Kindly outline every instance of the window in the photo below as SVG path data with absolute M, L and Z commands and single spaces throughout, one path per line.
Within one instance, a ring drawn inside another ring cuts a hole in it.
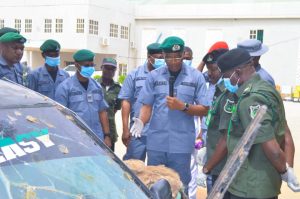
M 45 19 L 44 32 L 47 33 L 51 33 L 52 31 L 52 19 Z
M 98 35 L 98 21 L 93 20 L 89 20 L 89 34 L 93 34 Z
M 63 31 L 63 19 L 56 19 L 55 32 L 58 33 L 62 33 Z
M 31 33 L 32 31 L 32 19 L 25 19 L 25 33 Z
M 5 24 L 4 23 L 4 19 L 0 19 L 0 28 L 3 28 Z
M 123 39 L 128 39 L 128 27 L 125 26 L 121 26 L 121 32 L 120 37 Z
M 126 76 L 128 71 L 127 64 L 119 64 L 119 76 L 124 75 Z
M 250 39 L 256 39 L 261 41 L 262 43 L 263 41 L 263 32 L 265 32 L 261 29 L 257 30 L 250 30 Z
M 17 29 L 20 33 L 21 29 L 21 19 L 15 19 L 15 29 Z
M 77 33 L 84 33 L 84 19 L 77 19 L 77 23 L 76 30 Z
M 110 24 L 110 37 L 114 37 L 117 38 L 118 36 L 118 25 L 114 24 Z

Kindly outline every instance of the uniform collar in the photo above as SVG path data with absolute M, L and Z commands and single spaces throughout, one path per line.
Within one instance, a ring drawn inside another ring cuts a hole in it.
M 111 86 L 109 87 L 112 87 L 118 85 L 119 85 L 119 83 L 114 81 L 113 79 L 113 82 Z M 102 87 L 102 83 L 103 81 L 101 77 L 99 80 L 99 82 L 101 85 Z
M 90 77 L 89 80 L 88 86 L 87 90 L 84 89 L 80 83 L 80 82 L 77 76 L 77 73 L 75 73 L 71 78 L 74 80 L 72 81 L 76 84 L 76 88 L 77 87 L 81 90 L 86 92 L 90 90 L 91 88 L 92 90 L 92 80 Z
M 149 73 L 150 72 L 148 68 L 148 64 L 147 66 L 148 61 L 146 62 L 145 62 L 143 66 L 144 70 L 145 73 Z
M 45 75 L 50 75 L 45 65 L 42 67 L 42 74 Z M 57 75 L 62 76 L 64 75 L 62 71 L 62 69 L 61 71 L 58 67 L 57 74 Z
M 248 80 L 240 86 L 236 93 L 237 96 L 240 97 L 243 95 L 247 94 L 248 93 L 252 90 L 252 87 L 254 83 L 259 81 L 260 79 L 259 75 L 257 74 L 253 74 L 253 76 Z
M 8 65 L 5 59 L 1 56 L 0 57 L 0 64 L 4 66 L 8 66 Z

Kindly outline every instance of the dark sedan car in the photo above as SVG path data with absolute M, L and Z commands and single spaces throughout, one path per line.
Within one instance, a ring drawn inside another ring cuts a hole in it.
M 107 148 L 76 114 L 48 98 L 26 88 L 4 80 L 0 80 L 0 194 L 3 199 L 75 199 L 97 199 L 106 198 L 117 199 L 122 198 L 139 199 L 156 197 L 123 163 L 116 155 Z M 160 187 L 166 193 L 165 188 Z

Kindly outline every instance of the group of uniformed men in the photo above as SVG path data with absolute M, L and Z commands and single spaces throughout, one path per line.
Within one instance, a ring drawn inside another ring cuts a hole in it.
M 236 48 L 229 50 L 227 42 L 217 42 L 209 50 L 197 68 L 192 67 L 193 53 L 191 49 L 185 45 L 182 39 L 174 36 L 166 38 L 161 44 L 154 43 L 147 46 L 147 61 L 129 74 L 125 80 L 122 87 L 113 80 L 117 66 L 116 60 L 112 58 L 104 58 L 101 67 L 103 73 L 101 78 L 98 82 L 91 78 L 95 70 L 94 53 L 87 49 L 78 50 L 73 56 L 77 71 L 75 75 L 71 77 L 63 70 L 59 69 L 60 63 L 60 45 L 57 41 L 50 39 L 45 41 L 40 48 L 44 61 L 44 65 L 29 73 L 24 84 L 21 60 L 26 40 L 17 30 L 10 28 L 1 28 L 0 33 L 0 78 L 4 77 L 17 83 L 25 85 L 29 88 L 53 99 L 77 113 L 103 142 L 113 150 L 118 137 L 114 118 L 116 111 L 122 109 L 122 121 L 123 127 L 122 140 L 127 149 L 123 159 L 137 159 L 145 161 L 146 157 L 148 165 L 164 165 L 175 170 L 179 175 L 184 187 L 184 192 L 191 198 L 195 198 L 197 185 L 207 184 L 208 193 L 215 182 L 237 143 L 261 106 L 266 105 L 268 109 L 250 152 L 246 160 L 223 198 L 238 199 L 274 199 L 278 197 L 283 179 L 293 191 L 300 191 L 300 186 L 293 171 L 294 145 L 285 117 L 285 113 L 282 100 L 275 88 L 274 80 L 259 64 L 260 56 L 269 49 L 258 40 L 247 40 L 238 44 Z M 202 139 L 207 150 L 200 159 L 205 159 L 203 167 L 198 174 L 195 168 L 195 138 Z M 206 65 L 207 72 L 201 73 Z

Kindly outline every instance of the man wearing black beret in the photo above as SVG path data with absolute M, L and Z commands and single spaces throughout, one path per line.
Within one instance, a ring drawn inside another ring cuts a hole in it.
M 220 69 L 223 74 L 224 84 L 227 90 L 234 95 L 235 103 L 230 108 L 225 105 L 222 109 L 223 113 L 227 111 L 231 113 L 231 118 L 227 127 L 228 131 L 222 138 L 223 140 L 222 144 L 218 144 L 216 151 L 211 160 L 207 162 L 203 169 L 203 173 L 209 173 L 214 167 L 226 154 L 231 155 L 236 145 L 242 137 L 245 130 L 255 116 L 257 112 L 262 105 L 266 105 L 268 108 L 267 112 L 264 116 L 257 136 L 247 158 L 228 189 L 231 199 L 245 199 L 249 198 L 254 199 L 262 198 L 273 199 L 277 199 L 280 192 L 282 180 L 287 182 L 289 187 L 295 191 L 300 191 L 299 184 L 292 168 L 286 162 L 285 152 L 280 147 L 284 139 L 286 122 L 283 103 L 280 96 L 273 86 L 260 78 L 255 72 L 254 64 L 250 55 L 246 50 L 237 48 L 229 51 L 220 57 L 217 63 Z M 225 152 L 220 150 L 220 148 L 226 149 Z

